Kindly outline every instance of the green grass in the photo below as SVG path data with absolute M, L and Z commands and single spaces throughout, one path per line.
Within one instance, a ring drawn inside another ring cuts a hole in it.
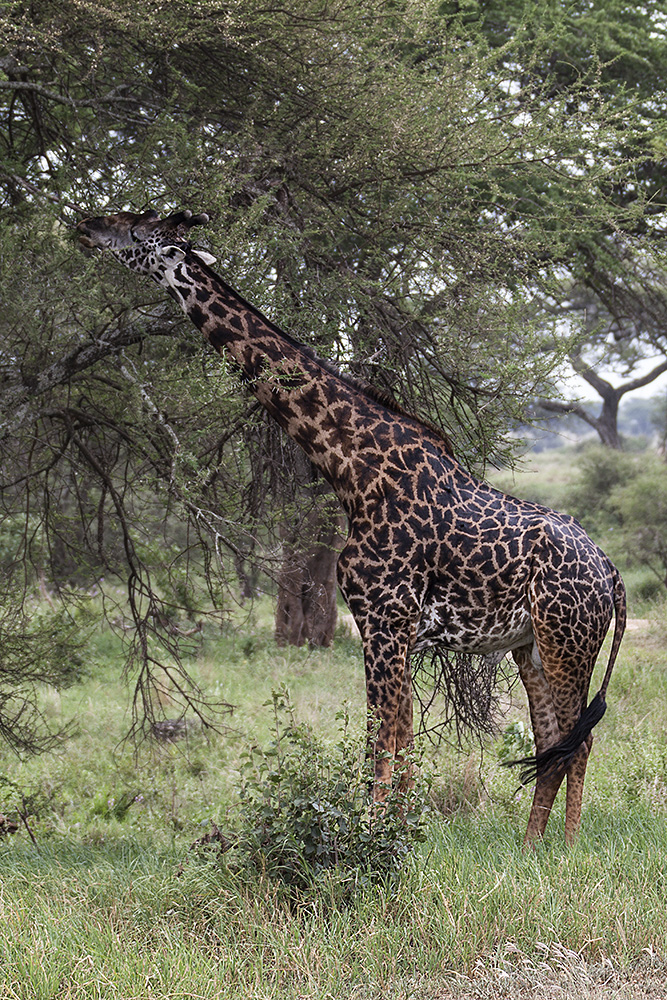
M 391 885 L 359 888 L 352 904 L 341 908 L 328 900 L 325 882 L 318 895 L 286 907 L 266 883 L 239 881 L 223 871 L 191 863 L 178 876 L 178 851 L 161 853 L 130 841 L 106 850 L 61 844 L 36 851 L 15 849 L 3 858 L 1 965 L 4 997 L 62 997 L 302 997 L 411 995 L 398 987 L 410 979 L 436 990 L 456 978 L 488 981 L 500 964 L 519 972 L 532 962 L 538 981 L 563 970 L 544 961 L 550 954 L 574 953 L 587 971 L 608 960 L 628 977 L 637 976 L 637 964 L 647 955 L 664 956 L 667 928 L 665 901 L 665 834 L 645 812 L 632 819 L 606 812 L 587 824 L 579 844 L 569 852 L 551 842 L 529 856 L 521 852 L 513 825 L 498 821 L 435 823 L 428 855 L 419 855 Z
M 44 692 L 49 712 L 78 716 L 79 731 L 61 754 L 22 762 L 2 758 L 0 771 L 24 792 L 36 846 L 25 831 L 0 841 L 0 994 L 9 998 L 256 997 L 260 998 L 532 996 L 537 982 L 546 997 L 588 983 L 589 996 L 599 979 L 650 989 L 667 951 L 667 726 L 665 620 L 629 635 L 610 687 L 608 712 L 599 728 L 589 770 L 581 838 L 571 851 L 563 847 L 563 805 L 559 800 L 543 846 L 526 855 L 520 847 L 531 797 L 499 763 L 495 745 L 459 753 L 449 746 L 426 754 L 436 777 L 428 839 L 396 876 L 341 896 L 334 877 L 290 899 L 260 873 L 241 875 L 188 854 L 188 846 L 208 829 L 210 818 L 230 826 L 238 813 L 238 754 L 253 741 L 266 741 L 271 727 L 270 692 L 283 682 L 289 684 L 298 715 L 331 737 L 337 708 L 347 699 L 353 704 L 353 726 L 363 726 L 362 666 L 358 643 L 343 635 L 332 651 L 283 650 L 272 645 L 268 606 L 260 608 L 253 624 L 208 642 L 193 669 L 206 690 L 236 704 L 228 732 L 208 738 L 198 733 L 185 744 L 133 748 L 120 742 L 128 724 L 128 694 L 107 662 L 98 661 L 93 678 L 65 693 Z M 140 795 L 119 818 L 112 807 L 123 794 Z M 525 718 L 525 706 L 515 690 L 509 718 Z

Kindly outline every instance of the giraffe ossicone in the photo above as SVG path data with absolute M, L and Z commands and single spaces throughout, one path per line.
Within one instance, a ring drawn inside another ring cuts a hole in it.
M 572 517 L 502 493 L 473 477 L 457 462 L 445 437 L 376 391 L 345 377 L 266 318 L 211 269 L 212 258 L 189 244 L 190 228 L 209 222 L 209 216 L 184 211 L 162 219 L 154 211 L 138 214 L 124 212 L 82 220 L 78 227 L 82 245 L 112 252 L 126 267 L 149 276 L 167 290 L 215 349 L 229 357 L 248 387 L 285 432 L 299 444 L 335 490 L 348 518 L 348 539 L 338 561 L 338 582 L 363 639 L 368 707 L 379 723 L 375 739 L 376 799 L 381 801 L 391 783 L 393 769 L 413 740 L 413 690 L 409 656 L 428 647 L 497 659 L 511 651 L 527 693 L 537 755 L 525 762 L 534 772 L 536 784 L 525 840 L 541 837 L 562 779 L 567 781 L 565 835 L 570 841 L 579 827 L 584 779 L 594 726 L 604 714 L 606 692 L 626 624 L 625 590 L 618 570 Z M 615 628 L 605 674 L 596 695 L 588 705 L 589 686 L 596 660 L 614 615 Z

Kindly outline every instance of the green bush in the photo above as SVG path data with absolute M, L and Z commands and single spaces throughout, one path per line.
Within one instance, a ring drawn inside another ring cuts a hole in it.
M 640 455 L 623 453 L 606 448 L 589 448 L 581 459 L 579 480 L 572 492 L 572 510 L 586 528 L 591 531 L 622 570 L 635 567 L 649 570 L 662 590 L 667 583 L 667 465 L 657 454 L 649 452 Z M 646 586 L 644 597 L 657 597 L 656 587 Z
M 89 599 L 83 597 L 69 605 L 54 600 L 21 607 L 20 598 L 12 600 L 14 595 L 0 595 L 0 740 L 19 753 L 39 753 L 59 746 L 67 731 L 67 726 L 53 732 L 39 702 L 40 688 L 45 685 L 61 690 L 81 681 L 88 671 L 90 639 L 94 621 Z
M 370 881 L 398 869 L 415 844 L 425 840 L 427 790 L 421 782 L 408 791 L 393 787 L 382 809 L 373 809 L 371 798 L 373 762 L 365 753 L 365 744 L 349 735 L 346 712 L 339 713 L 340 739 L 330 747 L 307 726 L 296 722 L 286 691 L 273 694 L 274 736 L 266 748 L 254 747 L 244 755 L 240 793 L 242 802 L 241 818 L 237 834 L 229 838 L 233 847 L 224 855 L 227 866 L 261 873 L 289 887 L 304 888 L 312 885 L 327 872 L 334 872 L 349 884 Z M 414 759 L 405 766 L 414 766 Z
M 665 596 L 665 585 L 658 577 L 653 575 L 649 576 L 644 575 L 640 581 L 635 583 L 632 589 L 633 594 L 639 601 L 651 604 L 663 600 Z
M 532 730 L 524 725 L 523 721 L 519 720 L 507 726 L 502 733 L 497 752 L 498 760 L 505 765 L 514 760 L 529 756 L 535 752 L 534 739 Z
M 597 534 L 612 530 L 619 526 L 618 516 L 610 506 L 610 498 L 614 489 L 635 478 L 639 472 L 644 456 L 639 461 L 636 455 L 632 455 L 602 446 L 588 446 L 578 461 L 578 479 L 571 489 L 569 508 L 586 529 Z
M 614 488 L 609 499 L 609 508 L 618 520 L 620 541 L 629 564 L 648 567 L 663 584 L 667 586 L 667 465 L 656 457 L 644 455 L 640 461 L 636 475 Z

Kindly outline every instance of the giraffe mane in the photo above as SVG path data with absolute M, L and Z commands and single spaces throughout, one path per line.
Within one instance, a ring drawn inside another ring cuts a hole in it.
M 451 441 L 444 431 L 435 424 L 413 413 L 396 400 L 390 392 L 380 389 L 364 379 L 342 373 L 335 363 L 320 356 L 312 346 L 299 341 L 288 333 L 267 317 L 256 307 L 250 303 L 234 288 L 227 283 L 207 263 L 197 256 L 197 251 L 188 243 L 187 250 L 195 256 L 199 267 L 206 271 L 231 292 L 246 308 L 274 330 L 283 338 L 310 358 L 325 371 L 337 378 L 346 385 L 395 414 L 406 417 L 422 425 L 436 435 L 445 448 L 447 454 L 453 457 L 454 453 Z
M 411 419 L 422 425 L 436 435 L 449 455 L 453 457 L 454 453 L 451 441 L 441 428 L 435 424 L 415 414 L 400 404 L 389 391 L 378 389 L 366 380 L 343 374 L 334 363 L 319 356 L 313 348 L 295 339 L 262 314 L 260 310 L 243 298 L 238 291 L 227 284 L 208 264 L 206 260 L 198 256 L 198 264 L 224 285 L 252 312 L 258 316 L 282 337 L 306 354 L 326 371 L 334 376 L 369 399 L 381 405 L 391 412 Z M 187 233 L 194 226 L 205 225 L 211 220 L 207 213 L 195 215 L 188 209 L 169 216 L 161 221 L 165 231 L 169 226 L 177 237 L 184 229 Z M 185 243 L 187 250 L 197 257 L 197 251 L 186 237 Z

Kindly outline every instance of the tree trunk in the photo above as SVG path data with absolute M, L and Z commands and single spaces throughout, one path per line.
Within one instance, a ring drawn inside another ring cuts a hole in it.
M 606 446 L 616 450 L 622 450 L 622 442 L 618 430 L 618 416 L 619 404 L 622 394 L 622 390 L 615 390 L 603 396 L 603 405 L 599 416 L 595 422 L 595 426 L 601 441 Z
M 275 637 L 278 644 L 301 646 L 307 642 L 312 646 L 325 647 L 332 644 L 337 618 L 336 597 L 337 593 L 336 566 L 339 552 L 343 541 L 340 516 L 332 517 L 330 509 L 315 508 L 299 524 L 296 530 L 292 526 L 284 531 L 283 552 L 283 563 L 278 582 L 278 596 L 275 620 Z
M 237 552 L 234 556 L 234 564 L 239 586 L 239 593 L 241 605 L 247 599 L 251 599 L 256 596 L 257 592 L 258 578 L 258 571 L 251 565 L 249 571 L 246 567 L 246 561 L 241 553 Z
M 540 407 L 547 412 L 566 414 L 572 413 L 579 417 L 597 431 L 602 444 L 616 450 L 622 450 L 622 442 L 618 429 L 618 414 L 620 401 L 625 393 L 632 390 L 625 387 L 616 388 L 587 369 L 575 368 L 596 391 L 602 399 L 602 405 L 599 415 L 596 417 L 575 401 L 565 402 L 550 400 L 540 400 Z

